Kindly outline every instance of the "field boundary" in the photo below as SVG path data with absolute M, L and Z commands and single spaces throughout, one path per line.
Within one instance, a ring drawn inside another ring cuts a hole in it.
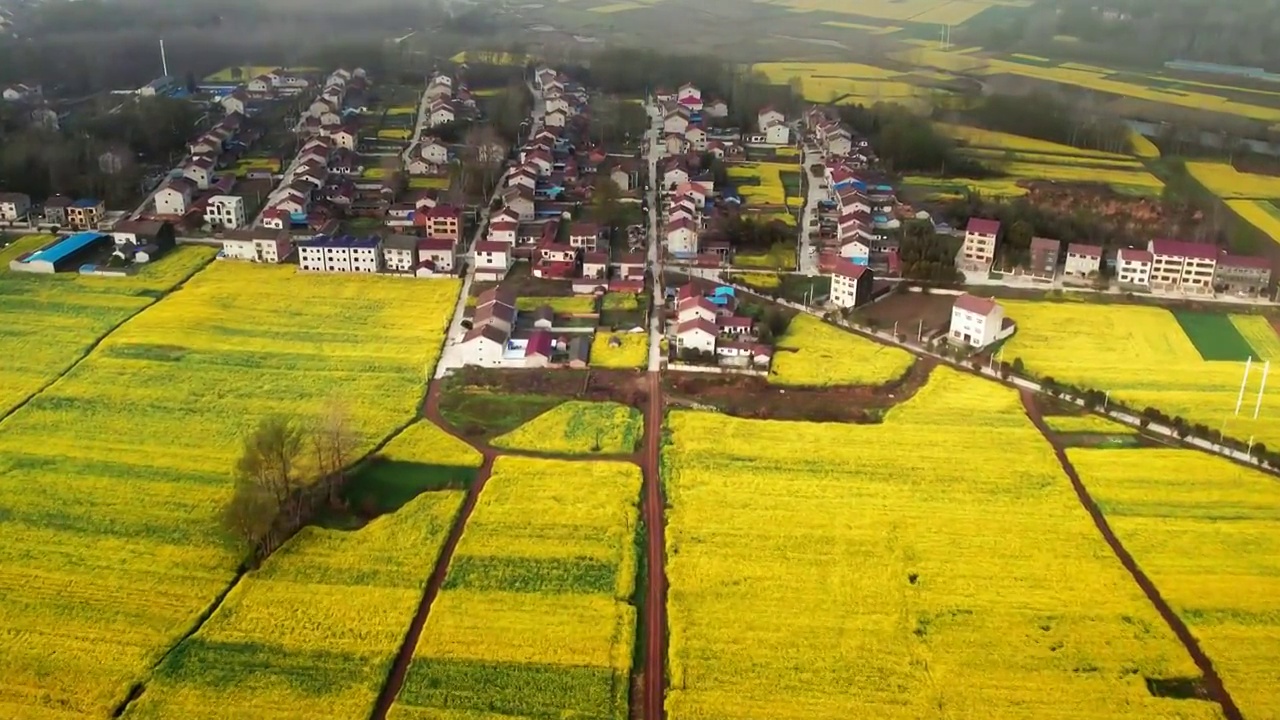
M 646 622 L 643 718 L 647 720 L 663 720 L 665 716 L 666 664 L 666 644 L 667 637 L 666 612 L 667 580 L 665 570 L 665 536 L 664 501 L 662 496 L 660 452 L 662 443 L 663 423 L 660 372 L 649 372 L 650 393 L 645 436 L 645 460 L 642 466 L 644 481 L 643 511 L 647 540 L 648 589 L 645 607 Z
M 216 255 L 194 269 L 192 273 L 148 303 L 113 325 L 92 341 L 90 345 L 62 371 L 0 416 L 0 426 L 39 395 L 46 391 L 75 369 L 85 360 L 109 337 L 130 321 L 182 289 L 188 282 L 216 260 Z
M 1113 531 L 1101 509 L 1091 495 L 1067 456 L 1065 450 L 1047 426 L 1030 389 L 1019 388 L 1019 396 L 1027 416 L 1042 436 L 1051 446 L 1062 469 L 1067 475 L 1080 502 L 1115 555 L 1178 639 L 1203 675 L 1203 680 L 1212 699 L 1220 705 L 1226 720 L 1244 720 L 1242 715 L 1212 664 L 1185 623 L 1172 609 L 1149 577 L 1144 573 Z

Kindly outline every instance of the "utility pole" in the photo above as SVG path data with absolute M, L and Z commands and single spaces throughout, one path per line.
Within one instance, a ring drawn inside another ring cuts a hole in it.
M 1259 416 L 1260 408 L 1269 370 L 1269 360 L 1264 363 L 1264 369 L 1257 397 L 1253 419 L 1257 420 Z
M 1251 356 L 1246 360 L 1246 365 L 1243 372 L 1242 381 L 1235 409 L 1235 414 L 1237 417 L 1242 403 L 1243 395 L 1246 385 L 1248 376 L 1250 371 L 1251 361 Z

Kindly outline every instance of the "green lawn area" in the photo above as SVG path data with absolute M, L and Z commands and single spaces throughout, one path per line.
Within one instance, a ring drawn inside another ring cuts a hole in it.
M 564 402 L 564 398 L 559 398 L 528 394 L 498 394 L 472 388 L 465 388 L 457 390 L 447 390 L 441 398 L 440 410 L 443 418 L 461 433 L 469 437 L 491 437 L 509 432 L 535 417 Z
M 1228 315 L 1182 311 L 1174 311 L 1174 315 L 1181 327 L 1205 361 L 1238 361 L 1242 362 L 1256 354 L 1253 349 L 1232 323 Z

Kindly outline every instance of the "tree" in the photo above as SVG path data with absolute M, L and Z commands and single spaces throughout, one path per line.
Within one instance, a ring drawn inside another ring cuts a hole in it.
M 358 438 L 352 427 L 349 415 L 344 406 L 336 400 L 331 400 L 327 405 L 324 412 L 316 421 L 312 429 L 311 445 L 316 459 L 316 471 L 320 481 L 326 484 L 330 502 L 335 501 L 337 492 L 345 482 L 345 471 L 352 461 L 358 442 Z
M 268 496 L 282 513 L 297 513 L 295 493 L 305 484 L 299 463 L 306 439 L 306 432 L 303 426 L 292 418 L 282 415 L 271 415 L 262 419 L 253 433 L 245 439 L 242 453 L 235 466 L 235 476 L 238 482 L 253 484 Z
M 280 509 L 274 497 L 255 481 L 237 477 L 233 495 L 223 510 L 221 519 L 223 527 L 233 536 L 254 552 L 261 552 L 264 544 L 271 535 L 273 525 Z

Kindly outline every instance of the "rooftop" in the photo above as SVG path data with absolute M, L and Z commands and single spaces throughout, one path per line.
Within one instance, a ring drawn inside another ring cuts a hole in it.
M 22 262 L 44 261 L 51 263 L 56 263 L 91 245 L 103 237 L 103 233 L 95 232 L 83 232 L 68 236 L 57 242 L 28 255 Z
M 988 316 L 999 306 L 996 302 L 989 298 L 983 298 L 964 293 L 955 300 L 954 307 L 983 316 Z
M 1001 227 L 999 221 L 982 218 L 970 218 L 966 226 L 966 232 L 990 235 L 997 235 Z

